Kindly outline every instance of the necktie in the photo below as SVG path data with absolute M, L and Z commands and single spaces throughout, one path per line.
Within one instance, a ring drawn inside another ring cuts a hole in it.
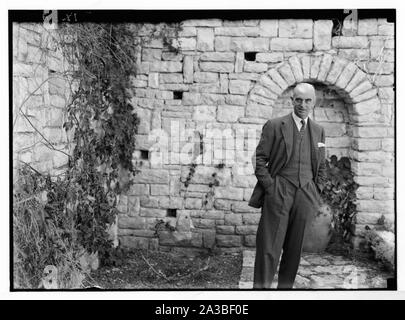
M 300 131 L 301 137 L 303 135 L 305 128 L 305 122 L 306 121 L 302 120 L 301 121 L 302 126 L 301 126 Z

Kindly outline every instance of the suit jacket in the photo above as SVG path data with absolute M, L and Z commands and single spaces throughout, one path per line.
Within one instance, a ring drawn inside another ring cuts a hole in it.
M 292 115 L 289 114 L 282 117 L 269 120 L 264 124 L 260 140 L 255 152 L 252 162 L 255 170 L 255 174 L 258 180 L 248 204 L 252 207 L 258 208 L 262 207 L 266 190 L 272 185 L 274 178 L 278 173 L 287 163 L 291 157 L 293 146 L 293 127 L 295 124 Z M 308 117 L 307 128 L 309 129 L 311 144 L 311 162 L 314 181 L 319 191 L 322 191 L 326 176 L 325 153 L 325 135 L 324 128 Z

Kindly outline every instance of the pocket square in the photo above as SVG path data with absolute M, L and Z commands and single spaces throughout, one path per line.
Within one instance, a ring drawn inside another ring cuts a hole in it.
M 321 142 L 318 142 L 318 148 L 321 147 L 325 147 L 325 144 Z

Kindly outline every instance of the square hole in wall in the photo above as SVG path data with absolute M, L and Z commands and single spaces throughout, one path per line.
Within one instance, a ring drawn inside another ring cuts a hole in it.
M 140 158 L 143 160 L 148 160 L 149 158 L 149 151 L 147 150 L 141 150 L 140 153 L 141 151 Z
M 176 217 L 177 215 L 177 209 L 167 209 L 167 216 L 170 217 Z
M 245 52 L 244 55 L 246 61 L 254 61 L 256 60 L 256 56 L 257 52 Z
M 174 91 L 173 93 L 174 99 L 176 99 L 181 100 L 183 95 L 183 92 L 181 91 Z

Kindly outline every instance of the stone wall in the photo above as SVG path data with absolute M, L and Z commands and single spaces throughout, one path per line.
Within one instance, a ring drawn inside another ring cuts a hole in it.
M 12 128 L 13 136 L 13 168 L 15 169 L 23 162 L 28 163 L 41 172 L 49 172 L 53 175 L 61 174 L 68 160 L 67 154 L 69 153 L 68 137 L 62 127 L 67 103 L 70 91 L 65 74 L 67 67 L 63 60 L 61 52 L 57 49 L 53 40 L 54 34 L 51 30 L 44 29 L 42 24 L 32 23 L 13 23 L 12 28 L 13 40 L 13 63 L 12 67 L 13 83 L 13 107 L 12 114 L 13 124 Z
M 180 53 L 173 53 L 159 41 L 153 41 L 142 49 L 138 57 L 138 74 L 132 79 L 135 88 L 132 102 L 141 119 L 134 161 L 141 171 L 129 193 L 120 198 L 118 232 L 121 245 L 125 246 L 166 250 L 182 247 L 182 251 L 192 248 L 220 248 L 234 250 L 255 245 L 255 234 L 261 211 L 246 206 L 256 180 L 253 174 L 251 159 L 263 125 L 268 119 L 291 112 L 289 95 L 296 82 L 307 81 L 316 84 L 318 101 L 312 117 L 325 127 L 327 138 L 327 155 L 350 156 L 358 184 L 358 235 L 363 231 L 365 223 L 372 226 L 383 213 L 389 219 L 394 219 L 394 88 L 394 26 L 383 19 L 360 20 L 357 24 L 344 23 L 340 35 L 332 35 L 333 22 L 325 20 L 266 20 L 226 21 L 213 19 L 183 21 L 179 37 Z
M 344 23 L 340 36 L 332 34 L 333 22 L 326 20 L 261 20 L 231 21 L 215 20 L 184 20 L 176 42 L 181 49 L 178 53 L 170 51 L 163 40 L 154 40 L 143 47 L 135 58 L 139 73 L 133 76 L 133 97 L 131 101 L 141 120 L 136 139 L 136 151 L 133 156 L 134 163 L 140 171 L 130 191 L 119 198 L 118 236 L 121 246 L 167 250 L 194 251 L 203 248 L 220 248 L 229 251 L 255 246 L 255 234 L 261 212 L 246 205 L 257 179 L 253 175 L 252 157 L 266 120 L 291 112 L 289 96 L 292 88 L 297 82 L 308 81 L 316 86 L 318 100 L 312 116 L 325 127 L 327 138 L 327 155 L 350 156 L 358 184 L 358 232 L 360 236 L 366 224 L 373 225 L 383 213 L 390 221 L 394 218 L 394 25 L 383 19 L 360 20 L 357 24 Z M 15 169 L 20 161 L 29 163 L 39 170 L 56 174 L 61 173 L 67 160 L 65 154 L 54 149 L 70 152 L 69 138 L 62 127 L 70 92 L 69 84 L 64 80 L 67 67 L 52 40 L 52 31 L 46 30 L 39 24 L 13 24 L 13 164 Z

